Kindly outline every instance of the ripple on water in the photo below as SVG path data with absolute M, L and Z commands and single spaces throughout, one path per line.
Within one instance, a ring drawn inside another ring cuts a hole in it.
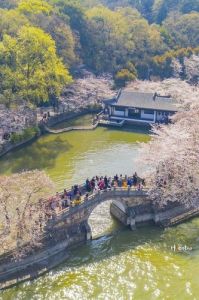
M 154 227 L 149 228 L 151 234 L 145 229 L 138 230 L 136 234 L 125 229 L 122 229 L 119 235 L 111 235 L 105 236 L 87 244 L 78 249 L 71 250 L 71 258 L 64 264 L 55 270 L 31 283 L 25 283 L 9 291 L 4 292 L 5 299 L 79 299 L 184 299 L 197 299 L 199 271 L 195 259 L 187 262 L 187 256 L 174 254 L 166 250 L 161 244 L 161 238 L 166 236 L 162 231 L 157 231 Z M 195 282 L 193 282 L 193 274 L 189 273 L 190 268 L 195 265 L 194 271 Z M 145 236 L 141 243 L 137 239 L 138 234 Z M 6 298 L 6 295 L 14 296 L 14 298 Z M 179 271 L 181 274 L 180 279 L 178 275 Z M 125 246 L 122 244 L 125 239 Z

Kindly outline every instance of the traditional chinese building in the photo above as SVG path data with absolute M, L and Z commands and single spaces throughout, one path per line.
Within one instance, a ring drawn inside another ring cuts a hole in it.
M 124 89 L 119 92 L 116 98 L 108 100 L 104 100 L 104 109 L 105 113 L 109 115 L 109 119 L 112 120 L 131 122 L 148 123 L 167 122 L 169 117 L 178 111 L 177 102 L 169 96 L 162 96 L 156 93 L 137 92 L 130 89 Z

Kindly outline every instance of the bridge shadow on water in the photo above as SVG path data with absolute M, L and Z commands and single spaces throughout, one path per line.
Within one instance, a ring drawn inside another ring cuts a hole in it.
M 112 256 L 118 255 L 122 252 L 137 248 L 139 246 L 143 245 L 147 243 L 155 243 L 160 241 L 162 230 L 152 226 L 149 227 L 151 228 L 147 230 L 143 228 L 141 228 L 135 231 L 132 231 L 128 228 L 121 228 L 107 235 L 99 237 L 86 243 L 88 244 L 83 246 L 81 250 L 82 254 L 85 254 L 85 259 L 87 256 L 87 259 L 84 263 L 91 263 L 100 261 L 108 258 Z M 78 253 L 77 249 L 72 252 L 72 256 L 67 263 L 67 264 L 71 265 L 78 266 Z M 80 265 L 83 263 L 80 261 L 79 260 Z
M 116 226 L 112 232 L 108 234 L 102 235 L 87 242 L 86 244 L 79 247 L 75 247 L 69 251 L 69 258 L 53 272 L 58 272 L 61 270 L 67 270 L 67 268 L 79 268 L 86 264 L 91 264 L 99 262 L 132 250 L 135 250 L 136 255 L 140 255 L 138 249 L 146 247 L 147 249 L 150 248 L 152 252 L 157 250 L 167 255 L 172 252 L 171 247 L 176 244 L 181 245 L 186 245 L 191 246 L 194 250 L 186 253 L 184 252 L 175 253 L 175 255 L 181 256 L 188 255 L 193 257 L 199 255 L 199 245 L 198 241 L 199 227 L 199 216 L 188 221 L 173 227 L 165 229 L 158 227 L 154 224 L 150 224 L 140 227 L 133 231 L 128 227 L 126 227 L 113 218 Z M 142 254 L 148 261 L 149 257 L 149 252 L 143 253 Z

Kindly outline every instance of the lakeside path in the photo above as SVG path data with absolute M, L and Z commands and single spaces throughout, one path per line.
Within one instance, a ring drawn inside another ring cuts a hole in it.
M 87 126 L 72 126 L 74 127 L 70 126 L 65 128 L 59 129 L 54 129 L 47 127 L 49 126 L 44 125 L 44 128 L 46 132 L 54 134 L 58 134 L 60 133 L 67 132 L 75 130 L 93 130 L 97 128 L 98 124 L 98 122 L 93 125 Z

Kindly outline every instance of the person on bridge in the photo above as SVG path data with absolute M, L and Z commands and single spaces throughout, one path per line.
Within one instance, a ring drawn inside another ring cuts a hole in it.
M 122 183 L 122 187 L 125 188 L 127 188 L 127 181 L 124 179 Z
M 133 176 L 133 185 L 136 186 L 138 182 L 138 177 L 136 171 Z
M 132 181 L 131 177 L 128 177 L 127 181 L 127 185 L 130 187 L 132 187 Z
M 106 190 L 108 187 L 108 179 L 106 175 L 104 178 L 104 184 Z
M 118 179 L 118 187 L 122 187 L 123 180 L 122 173 Z
M 91 190 L 93 191 L 95 188 L 95 184 L 96 184 L 94 176 L 90 182 Z
M 79 189 L 78 185 L 74 185 L 73 190 L 74 197 L 77 193 L 78 193 Z
M 99 184 L 99 189 L 102 190 L 106 187 L 105 186 L 103 178 L 101 178 Z
M 89 194 L 87 192 L 84 198 L 84 201 L 88 201 L 89 199 Z
M 118 176 L 117 173 L 114 177 L 114 181 L 118 182 Z
M 86 182 L 86 191 L 89 192 L 91 191 L 91 187 L 89 179 L 87 177 Z

